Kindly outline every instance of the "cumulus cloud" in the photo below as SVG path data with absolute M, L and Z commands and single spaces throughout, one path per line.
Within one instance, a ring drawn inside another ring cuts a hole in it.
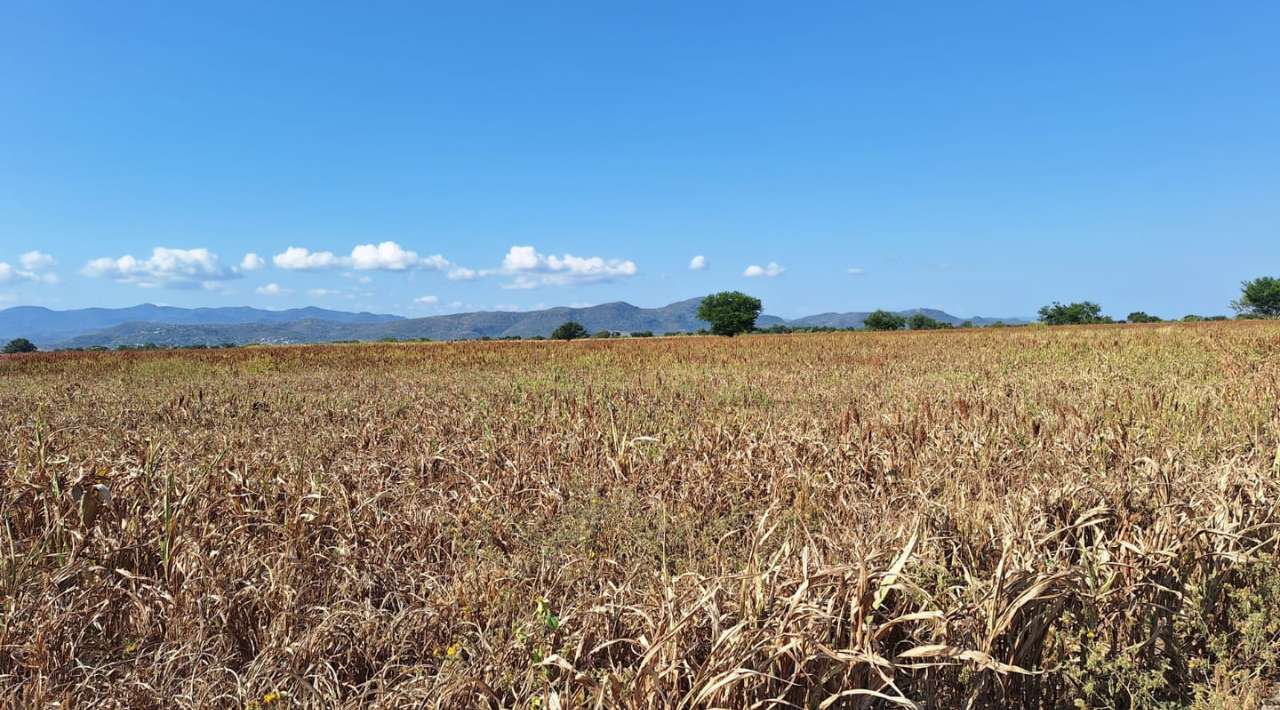
M 502 261 L 499 273 L 509 276 L 513 279 L 502 287 L 519 289 L 532 288 L 545 285 L 571 285 L 612 280 L 616 278 L 633 276 L 637 271 L 634 261 L 618 259 L 605 259 L 601 257 L 578 257 L 568 253 L 562 256 L 540 254 L 533 246 L 512 246 Z
M 55 260 L 51 255 L 36 250 L 32 250 L 23 254 L 18 258 L 22 268 L 29 271 L 34 272 L 42 271 L 50 268 L 56 264 Z
M 23 269 L 16 268 L 6 262 L 0 262 L 0 284 L 10 283 L 24 281 L 28 282 L 47 283 L 57 283 L 58 279 L 56 275 L 52 273 L 39 273 Z
M 329 251 L 314 252 L 302 247 L 290 246 L 283 252 L 274 256 L 273 261 L 276 267 L 288 270 L 313 270 L 340 267 L 339 258 Z
M 340 256 L 328 251 L 313 252 L 303 247 L 291 246 L 283 252 L 274 256 L 273 261 L 277 267 L 288 270 L 316 270 L 338 268 L 348 268 L 361 271 L 404 271 L 410 269 L 442 270 L 451 266 L 450 262 L 440 254 L 423 257 L 414 251 L 406 249 L 394 241 L 384 241 L 377 244 L 363 244 L 355 246 L 349 256 Z
M 272 296 L 276 296 L 291 293 L 290 290 L 282 287 L 277 283 L 272 282 L 257 288 L 256 292 L 261 295 Z
M 435 305 L 439 303 L 439 297 L 432 295 L 425 295 L 414 299 L 414 303 L 425 305 Z
M 255 253 L 251 252 L 245 254 L 240 263 L 239 270 L 247 272 L 260 270 L 266 266 L 266 261 Z
M 482 274 L 476 270 L 459 266 L 455 266 L 449 270 L 446 276 L 450 280 L 471 280 L 478 277 Z
M 188 288 L 198 286 L 212 290 L 218 289 L 218 283 L 240 276 L 236 270 L 223 267 L 215 254 L 204 248 L 188 249 L 175 249 L 155 246 L 149 259 L 140 259 L 128 254 L 117 258 L 104 257 L 92 260 L 81 271 L 86 276 L 109 278 L 122 283 L 130 283 L 145 287 Z
M 708 265 L 705 256 L 701 255 L 697 255 L 692 258 L 689 263 L 688 268 L 694 271 L 699 271 L 705 269 Z
M 38 251 L 29 251 L 19 257 L 20 266 L 16 267 L 6 262 L 0 261 L 0 284 L 22 282 L 48 283 L 50 284 L 57 283 L 59 279 L 55 273 L 44 271 L 53 266 L 55 262 L 52 256 Z
M 762 267 L 758 265 L 750 265 L 743 271 L 743 276 L 752 278 L 761 277 L 776 277 L 784 272 L 785 268 L 776 262 L 769 262 L 766 266 Z

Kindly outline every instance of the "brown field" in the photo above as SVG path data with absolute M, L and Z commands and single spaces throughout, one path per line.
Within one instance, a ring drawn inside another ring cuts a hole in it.
M 212 351 L 42 354 L 0 359 L 0 515 L 0 702 L 13 707 L 247 708 L 346 707 L 660 708 L 675 707 L 1149 707 L 1258 708 L 1280 688 L 1280 327 L 1271 322 L 597 341 L 283 347 Z

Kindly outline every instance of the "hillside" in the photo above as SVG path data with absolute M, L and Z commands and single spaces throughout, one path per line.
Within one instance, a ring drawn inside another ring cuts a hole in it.
M 92 314 L 93 318 L 107 320 L 129 315 L 158 315 L 169 320 L 136 319 L 114 323 L 110 326 L 59 335 L 49 324 L 31 315 L 30 330 L 12 329 L 6 332 L 29 337 L 43 348 L 138 345 L 146 343 L 168 346 L 268 343 L 282 344 L 355 340 L 403 339 L 458 340 L 462 339 L 549 336 L 558 325 L 573 319 L 592 331 L 606 330 L 622 332 L 650 331 L 656 333 L 696 331 L 708 327 L 696 314 L 701 298 L 692 298 L 656 308 L 644 308 L 620 301 L 582 308 L 560 307 L 525 312 L 483 311 L 417 318 L 308 309 L 288 311 L 264 311 L 257 309 L 169 309 L 153 306 L 123 309 Z M 761 328 L 774 326 L 859 328 L 869 312 L 832 313 L 788 320 L 764 314 L 756 322 Z M 921 313 L 954 325 L 966 320 L 936 309 L 915 309 L 901 312 L 902 316 Z M 59 328 L 93 320 L 88 315 L 50 319 Z M 976 325 L 991 324 L 995 319 L 973 318 Z M 0 313 L 0 325 L 19 319 L 3 320 L 8 311 Z M 27 314 L 36 311 L 58 314 L 46 309 L 27 309 Z M 235 317 L 254 319 L 236 323 Z
M 361 312 L 355 313 L 311 307 L 275 311 L 248 307 L 186 308 L 143 304 L 126 308 L 90 308 L 59 311 L 37 306 L 19 306 L 0 310 L 0 340 L 25 336 L 43 347 L 88 334 L 130 324 L 213 326 L 251 323 L 276 324 L 312 321 L 349 324 L 364 323 L 384 323 L 403 320 L 402 316 Z

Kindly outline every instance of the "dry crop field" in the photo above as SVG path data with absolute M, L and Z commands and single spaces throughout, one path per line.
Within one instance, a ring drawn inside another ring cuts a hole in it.
M 1261 707 L 1280 681 L 1280 327 L 1273 323 L 1235 323 L 557 342 L 484 342 L 254 348 L 215 351 L 41 354 L 0 359 L 0 560 L 0 692 L 9 707 L 251 708 L 350 707 L 658 708 L 677 707 Z

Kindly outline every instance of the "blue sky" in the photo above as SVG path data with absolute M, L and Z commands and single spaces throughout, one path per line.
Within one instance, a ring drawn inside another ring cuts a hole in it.
M 278 3 L 46 2 L 0 2 L 0 305 L 124 306 L 146 301 L 179 305 L 319 306 L 421 315 L 461 310 L 629 301 L 646 307 L 732 287 L 760 296 L 769 312 L 789 317 L 822 311 L 930 306 L 961 315 L 1026 315 L 1050 300 L 1092 299 L 1117 316 L 1139 308 L 1162 315 L 1226 312 L 1241 279 L 1280 271 L 1280 5 L 1274 2 L 992 3 L 509 3 Z

